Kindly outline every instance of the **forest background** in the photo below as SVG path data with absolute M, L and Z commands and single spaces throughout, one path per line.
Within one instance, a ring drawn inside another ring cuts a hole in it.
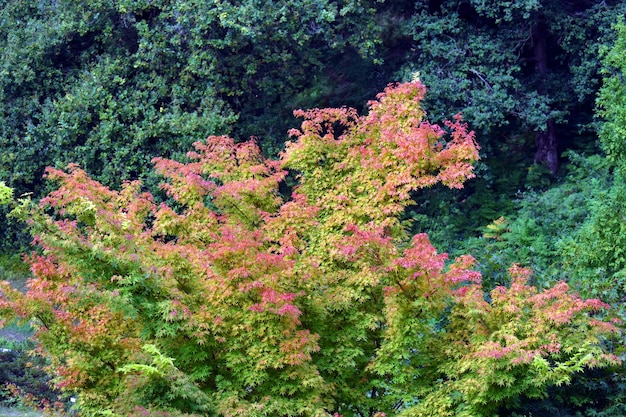
M 5 1 L 0 12 L 2 63 L 0 70 L 0 178 L 16 195 L 39 199 L 55 188 L 42 177 L 47 166 L 62 168 L 74 162 L 102 184 L 119 190 L 123 180 L 139 180 L 159 198 L 167 199 L 151 166 L 155 156 L 183 161 L 192 144 L 211 135 L 230 135 L 242 143 L 253 136 L 266 157 L 275 158 L 285 145 L 288 130 L 300 124 L 291 113 L 298 108 L 351 106 L 365 113 L 367 103 L 390 82 L 420 79 L 428 90 L 423 106 L 430 122 L 439 123 L 461 112 L 481 147 L 481 160 L 475 164 L 476 177 L 459 190 L 438 185 L 413 193 L 414 202 L 403 214 L 413 233 L 426 232 L 435 247 L 452 255 L 472 254 L 487 289 L 510 284 L 509 267 L 516 262 L 535 271 L 531 284 L 546 289 L 563 279 L 583 297 L 598 297 L 612 306 L 615 315 L 622 317 L 626 282 L 626 235 L 624 231 L 623 137 L 625 39 L 620 22 L 626 3 L 618 1 L 376 1 L 286 0 L 281 2 L 245 1 L 18 1 Z M 624 415 L 624 370 L 617 366 L 604 370 L 586 370 L 566 387 L 551 388 L 550 396 L 507 405 L 520 414 L 550 410 L 588 415 Z M 14 254 L 27 251 L 31 238 L 20 223 L 1 216 L 3 273 L 8 278 L 23 274 Z

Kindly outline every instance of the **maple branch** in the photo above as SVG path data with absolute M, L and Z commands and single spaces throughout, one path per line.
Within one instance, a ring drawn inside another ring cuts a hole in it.
M 396 279 L 396 282 L 401 289 L 402 291 L 408 299 L 413 300 L 415 300 L 415 297 L 411 295 L 405 287 L 404 287 L 399 279 Z
M 41 323 L 47 331 L 48 330 L 50 329 L 50 325 L 45 322 L 47 321 L 43 319 L 40 313 L 36 313 L 35 316 Z
M 254 226 L 256 225 L 255 222 L 250 219 L 238 206 L 234 201 L 234 199 L 227 197 L 231 205 L 247 222 L 250 226 Z
M 393 405 L 393 409 L 398 410 L 400 410 L 404 405 L 404 401 L 402 400 L 398 400 L 394 406 Z

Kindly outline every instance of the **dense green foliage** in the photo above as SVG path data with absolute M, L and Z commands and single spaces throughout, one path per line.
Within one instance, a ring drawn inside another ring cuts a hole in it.
M 110 183 L 116 183 L 121 178 L 137 177 L 155 153 L 176 151 L 173 143 L 190 146 L 196 134 L 205 135 L 216 129 L 223 129 L 229 118 L 209 81 L 193 71 L 184 56 L 168 57 L 166 47 L 157 53 L 150 50 L 150 41 L 142 43 L 133 15 L 125 14 L 114 7 L 114 2 L 101 1 L 81 3 L 71 2 L 6 2 L 2 9 L 2 47 L 3 51 L 2 88 L 2 163 L 0 171 L 5 179 L 20 192 L 31 191 L 40 181 L 45 166 L 74 161 L 81 163 Z
M 31 396 L 39 401 L 39 405 L 52 404 L 58 401 L 59 392 L 54 390 L 50 383 L 50 377 L 44 370 L 46 363 L 43 357 L 34 354 L 35 343 L 31 341 L 1 341 L 0 343 L 0 382 L 3 387 L 0 391 L 0 404 L 7 406 L 14 405 L 18 400 L 15 394 L 26 397 Z
M 358 106 L 388 82 L 394 72 L 410 79 L 416 71 L 432 91 L 426 107 L 434 120 L 461 110 L 467 122 L 484 133 L 483 148 L 495 151 L 499 142 L 516 142 L 516 134 L 527 138 L 525 152 L 533 154 L 535 130 L 557 135 L 535 158 L 554 167 L 556 152 L 575 145 L 565 138 L 590 122 L 592 98 L 599 84 L 597 50 L 612 40 L 610 25 L 624 7 L 619 1 L 596 1 L 548 2 L 522 0 L 492 5 L 477 1 L 396 2 L 344 0 L 293 0 L 273 3 L 250 0 L 244 2 L 104 0 L 85 2 L 47 1 L 7 1 L 0 4 L 2 57 L 0 123 L 3 154 L 0 158 L 0 178 L 21 193 L 32 190 L 41 195 L 43 169 L 48 165 L 63 166 L 70 162 L 78 163 L 108 185 L 119 185 L 120 179 L 145 178 L 150 159 L 158 155 L 175 157 L 195 141 L 214 133 L 225 134 L 232 130 L 244 141 L 251 135 L 259 136 L 262 149 L 275 155 L 282 145 L 292 108 L 346 104 Z
M 306 87 L 308 78 L 321 64 L 320 59 L 330 51 L 343 51 L 351 44 L 359 47 L 363 55 L 372 54 L 377 32 L 370 17 L 375 10 L 361 1 L 296 1 L 269 3 L 256 1 L 236 2 L 190 1 L 118 1 L 106 0 L 79 2 L 63 1 L 8 1 L 1 4 L 0 46 L 3 52 L 0 86 L 1 102 L 0 117 L 2 156 L 0 163 L 0 178 L 21 192 L 40 187 L 43 170 L 47 165 L 63 166 L 70 162 L 79 163 L 107 184 L 120 185 L 120 179 L 143 178 L 152 156 L 180 156 L 192 143 L 213 133 L 227 133 L 239 113 L 246 115 L 249 124 L 280 100 L 284 104 Z M 290 114 L 291 107 L 283 107 L 278 114 L 283 119 Z M 269 115 L 264 123 L 266 128 L 275 122 Z M 284 135 L 284 130 L 268 134 L 273 138 Z M 240 130 L 248 133 L 251 128 L 243 126 Z
M 624 114 L 626 110 L 626 89 L 623 76 L 626 71 L 626 26 L 621 19 L 615 27 L 618 36 L 614 46 L 604 48 L 604 65 L 603 70 L 604 82 L 598 98 L 598 115 L 604 119 L 599 131 L 603 149 L 606 153 L 608 158 L 618 170 L 622 171 L 626 164 L 626 153 L 623 139 L 625 134 L 626 122 Z
M 515 121 L 528 125 L 534 130 L 544 128 L 548 119 L 553 118 L 564 121 L 580 102 L 592 100 L 600 80 L 597 56 L 600 45 L 610 39 L 610 28 L 623 6 L 617 2 L 591 1 L 556 2 L 535 0 L 518 0 L 494 4 L 478 1 L 465 2 L 443 1 L 423 2 L 417 5 L 411 21 L 410 32 L 415 43 L 412 66 L 419 71 L 424 82 L 435 90 L 427 102 L 437 116 L 453 109 L 463 110 L 463 114 L 478 128 L 488 131 Z M 587 107 L 587 115 L 574 115 L 580 119 L 592 115 Z
M 624 223 L 624 201 L 626 201 L 626 189 L 624 184 L 626 164 L 623 133 L 626 127 L 624 116 L 626 109 L 626 83 L 622 75 L 626 67 L 626 27 L 621 20 L 615 27 L 618 37 L 614 45 L 604 50 L 604 82 L 598 97 L 598 113 L 604 120 L 599 131 L 599 136 L 603 150 L 606 152 L 608 163 L 606 176 L 611 180 L 607 183 L 595 184 L 598 190 L 593 200 L 589 202 L 590 215 L 576 233 L 567 243 L 564 253 L 565 262 L 568 271 L 579 286 L 586 289 L 589 293 L 601 294 L 609 301 L 614 303 L 624 315 L 623 299 L 626 294 L 626 245 Z

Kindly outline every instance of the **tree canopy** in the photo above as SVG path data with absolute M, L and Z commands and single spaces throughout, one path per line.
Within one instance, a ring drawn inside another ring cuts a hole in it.
M 494 3 L 482 1 L 437 1 L 417 2 L 405 25 L 407 35 L 411 37 L 411 48 L 404 65 L 404 72 L 418 71 L 422 79 L 432 92 L 426 106 L 435 118 L 450 111 L 461 111 L 472 126 L 490 136 L 511 136 L 511 131 L 533 136 L 535 149 L 534 161 L 546 165 L 553 173 L 557 172 L 561 151 L 575 145 L 566 138 L 574 132 L 579 137 L 592 121 L 594 98 L 600 83 L 598 49 L 612 41 L 611 27 L 617 15 L 624 12 L 624 3 L 617 1 L 561 1 L 520 0 Z
M 296 111 L 304 120 L 278 161 L 264 158 L 254 142 L 236 143 L 224 135 L 197 142 L 186 163 L 157 157 L 153 163 L 172 202 L 157 204 L 139 181 L 126 182 L 119 192 L 103 186 L 74 164 L 63 170 L 48 168 L 47 177 L 59 186 L 37 205 L 22 199 L 12 213 L 27 220 L 41 252 L 29 256 L 33 275 L 25 295 L 3 282 L 0 310 L 5 317 L 34 321 L 41 352 L 48 358 L 58 387 L 78 395 L 78 410 L 84 415 L 361 416 L 487 416 L 523 396 L 540 399 L 548 386 L 568 383 L 575 372 L 620 362 L 602 344 L 617 330 L 612 322 L 594 314 L 609 308 L 602 301 L 581 299 L 563 282 L 543 291 L 529 285 L 530 270 L 512 265 L 510 287 L 500 286 L 486 295 L 472 257 L 465 254 L 450 262 L 432 246 L 426 234 L 409 235 L 400 215 L 412 201 L 411 193 L 438 183 L 457 188 L 474 175 L 472 165 L 478 158 L 478 145 L 459 115 L 441 127 L 426 121 L 421 105 L 426 90 L 420 82 L 390 85 L 370 105 L 365 117 L 350 108 Z M 297 182 L 288 197 L 279 192 L 289 169 L 297 174 Z

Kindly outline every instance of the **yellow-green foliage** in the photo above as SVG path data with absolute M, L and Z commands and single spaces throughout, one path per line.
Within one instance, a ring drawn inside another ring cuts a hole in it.
M 542 292 L 526 284 L 528 272 L 514 267 L 512 288 L 496 287 L 487 301 L 471 255 L 448 261 L 447 254 L 437 252 L 424 233 L 410 237 L 400 218 L 414 191 L 439 183 L 458 188 L 470 176 L 479 151 L 474 139 L 459 116 L 444 128 L 426 122 L 420 105 L 426 89 L 418 82 L 388 86 L 362 117 L 353 109 L 329 109 L 298 112 L 305 120 L 279 161 L 265 159 L 256 145 L 216 135 L 196 145 L 185 163 L 155 158 L 156 171 L 166 179 L 162 188 L 174 202 L 158 204 L 138 181 L 125 183 L 119 192 L 101 185 L 77 166 L 47 170 L 47 177 L 59 186 L 37 205 L 20 204 L 14 214 L 28 221 L 40 251 L 29 256 L 33 276 L 25 294 L 2 282 L 0 311 L 5 318 L 33 320 L 41 352 L 48 357 L 58 388 L 78 395 L 78 409 L 83 415 L 268 416 L 285 416 L 485 415 L 522 395 L 541 396 L 549 385 L 567 383 L 571 374 L 585 368 L 615 363 L 617 359 L 603 351 L 602 340 L 615 332 L 613 324 L 592 318 L 595 312 L 608 307 L 597 300 L 580 300 L 564 283 Z M 277 192 L 289 169 L 295 172 L 298 182 L 287 201 Z

